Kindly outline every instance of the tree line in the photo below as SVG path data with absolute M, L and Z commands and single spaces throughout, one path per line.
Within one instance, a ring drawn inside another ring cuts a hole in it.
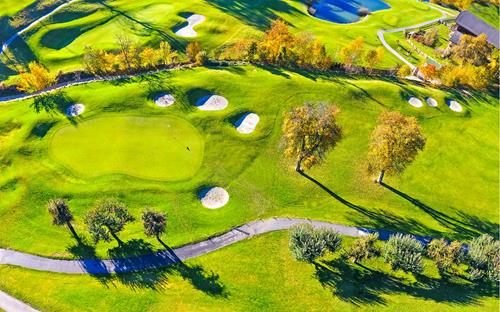
M 425 246 L 411 235 L 394 234 L 385 242 L 378 243 L 379 233 L 369 233 L 356 239 L 348 248 L 342 249 L 342 237 L 332 229 L 324 227 L 315 228 L 309 223 L 295 225 L 289 232 L 289 249 L 296 260 L 312 263 L 326 254 L 340 252 L 342 258 L 357 263 L 370 258 L 382 257 L 383 261 L 389 264 L 394 271 L 401 270 L 407 273 L 419 274 L 424 271 L 424 256 L 433 261 L 441 275 L 446 273 L 459 276 L 461 272 L 465 272 L 468 279 L 475 281 L 482 281 L 487 280 L 497 284 L 500 280 L 500 242 L 485 234 L 468 241 L 466 245 L 459 241 L 448 241 L 444 239 L 433 239 Z M 462 266 L 466 264 L 467 268 L 463 270 Z

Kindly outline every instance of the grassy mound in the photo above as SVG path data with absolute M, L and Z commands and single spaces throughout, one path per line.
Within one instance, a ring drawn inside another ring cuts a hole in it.
M 125 174 L 136 177 L 169 181 L 186 179 L 192 177 L 198 170 L 201 164 L 203 152 L 203 142 L 201 136 L 196 129 L 187 122 L 179 118 L 167 117 L 115 117 L 94 118 L 80 123 L 77 127 L 70 125 L 63 127 L 54 133 L 50 146 L 51 154 L 60 162 L 80 175 L 88 178 L 113 173 Z

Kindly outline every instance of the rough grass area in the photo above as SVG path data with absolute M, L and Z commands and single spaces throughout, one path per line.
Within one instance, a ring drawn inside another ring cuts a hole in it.
M 420 2 L 403 0 L 387 0 L 392 9 L 376 12 L 362 21 L 352 24 L 337 24 L 314 18 L 307 13 L 306 6 L 302 0 L 261 0 L 251 1 L 207 0 L 176 1 L 170 0 L 150 0 L 134 1 L 118 0 L 75 3 L 54 15 L 51 19 L 25 36 L 28 46 L 18 47 L 15 53 L 21 55 L 32 54 L 41 62 L 54 71 L 65 70 L 74 70 L 82 67 L 81 58 L 85 47 L 91 43 L 94 48 L 100 48 L 109 50 L 116 49 L 116 35 L 124 34 L 143 45 L 157 45 L 160 40 L 167 40 L 177 49 L 182 52 L 190 41 L 200 41 L 205 50 L 216 51 L 240 39 L 254 37 L 263 33 L 274 19 L 282 18 L 290 25 L 293 32 L 309 32 L 323 41 L 333 55 L 349 42 L 362 35 L 367 44 L 367 49 L 382 46 L 376 35 L 377 30 L 383 28 L 392 28 L 411 25 L 439 17 L 441 13 Z M 206 15 L 206 21 L 196 27 L 199 37 L 188 39 L 175 36 L 174 32 L 185 24 L 186 18 L 193 13 Z M 381 66 L 391 67 L 397 64 L 397 59 L 388 52 Z
M 225 248 L 177 266 L 161 270 L 100 277 L 46 273 L 5 266 L 0 267 L 0 288 L 32 304 L 37 308 L 48 311 L 273 311 L 425 311 L 433 312 L 454 311 L 498 311 L 498 289 L 487 285 L 475 285 L 463 279 L 446 275 L 441 277 L 433 263 L 425 261 L 425 272 L 415 277 L 401 272 L 394 272 L 380 259 L 365 261 L 357 265 L 341 259 L 338 254 L 319 259 L 315 265 L 295 261 L 289 252 L 287 231 L 268 234 Z M 348 248 L 352 241 L 348 238 L 343 247 Z
M 469 9 L 472 13 L 478 16 L 489 24 L 498 29 L 500 20 L 499 19 L 499 10 L 498 6 L 492 5 L 494 4 L 484 5 L 480 3 L 473 3 Z
M 75 229 L 85 237 L 84 215 L 99 198 L 113 195 L 127 203 L 136 219 L 146 206 L 168 213 L 168 233 L 165 238 L 167 244 L 174 246 L 200 239 L 251 220 L 276 216 L 293 216 L 319 219 L 374 228 L 388 229 L 427 235 L 467 238 L 482 233 L 498 234 L 499 135 L 498 100 L 480 92 L 467 99 L 458 94 L 392 80 L 370 80 L 359 77 L 332 76 L 326 77 L 267 68 L 241 67 L 188 69 L 118 81 L 94 83 L 65 89 L 64 94 L 0 105 L 0 124 L 12 123 L 0 132 L 0 246 L 49 256 L 72 258 L 81 256 L 70 247 L 75 243 L 67 229 L 53 226 L 46 208 L 47 199 L 58 197 L 67 198 L 75 216 Z M 83 127 L 92 118 L 105 116 L 111 113 L 124 116 L 134 115 L 181 118 L 195 127 L 206 144 L 201 169 L 190 180 L 165 183 L 122 175 L 105 175 L 93 178 L 82 178 L 52 159 L 49 152 L 50 139 L 59 127 Z M 339 123 L 344 127 L 344 139 L 322 164 L 307 173 L 335 193 L 337 198 L 331 196 L 315 184 L 296 173 L 293 162 L 284 158 L 281 147 L 281 128 L 284 112 L 305 102 L 333 102 L 341 108 Z M 425 149 L 401 176 L 387 177 L 386 182 L 395 189 L 387 189 L 373 183 L 373 177 L 367 171 L 366 157 L 369 137 L 379 114 L 385 110 L 394 110 L 417 117 L 428 140 Z M 213 185 L 224 187 L 230 194 L 229 203 L 221 209 L 213 210 L 204 209 L 198 200 L 198 190 Z M 214 112 L 201 111 L 192 106 L 199 98 L 208 94 L 221 94 L 229 100 L 226 110 Z M 254 133 L 247 135 L 238 134 L 232 123 L 245 111 L 257 113 L 262 118 Z M 70 103 L 84 103 L 86 112 L 76 120 L 67 120 L 53 99 Z M 120 237 L 124 240 L 141 239 L 158 247 L 156 240 L 144 238 L 141 221 L 126 226 Z M 406 102 L 410 95 L 424 99 L 428 95 L 438 100 L 439 108 L 414 108 Z M 178 101 L 170 108 L 158 108 L 153 101 L 157 94 L 171 92 Z M 464 113 L 455 113 L 446 106 L 445 99 L 457 99 L 464 107 Z M 107 258 L 109 249 L 115 247 L 115 242 L 97 244 L 97 255 Z

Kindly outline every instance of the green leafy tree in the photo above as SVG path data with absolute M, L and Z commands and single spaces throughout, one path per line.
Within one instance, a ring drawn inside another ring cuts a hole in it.
M 488 279 L 494 282 L 500 281 L 500 242 L 489 235 L 485 234 L 473 239 L 469 242 L 468 247 L 467 257 L 471 275 L 473 279 Z
M 376 245 L 379 236 L 378 233 L 373 233 L 357 238 L 351 246 L 346 255 L 355 263 L 360 261 L 374 257 L 379 254 L 379 250 Z
M 167 218 L 165 213 L 157 212 L 150 210 L 145 210 L 142 215 L 143 224 L 145 233 L 148 236 L 154 236 L 159 242 L 163 244 L 160 238 L 161 234 L 165 233 L 166 227 Z
M 473 65 L 478 66 L 486 65 L 489 61 L 494 49 L 487 41 L 487 37 L 484 33 L 479 36 L 475 37 L 468 35 L 463 35 L 460 39 L 460 43 L 452 48 L 452 54 L 454 58 L 465 64 L 469 64 Z
M 110 241 L 112 236 L 121 246 L 122 242 L 116 234 L 121 231 L 127 223 L 134 221 L 133 217 L 129 212 L 125 204 L 122 203 L 113 198 L 108 198 L 102 200 L 97 203 L 93 210 L 88 213 L 86 217 L 85 222 L 92 237 L 95 243 L 99 242 L 101 240 L 108 242 Z
M 412 71 L 410 67 L 406 64 L 404 64 L 398 69 L 397 74 L 397 76 L 401 78 L 404 78 L 411 75 Z
M 78 240 L 80 239 L 73 226 L 71 222 L 75 219 L 74 218 L 67 203 L 64 199 L 59 198 L 57 199 L 50 199 L 47 205 L 48 210 L 52 217 L 52 224 L 59 226 L 66 225 L 71 232 L 74 237 Z
M 454 241 L 449 244 L 446 240 L 442 239 L 433 239 L 427 247 L 426 252 L 427 256 L 435 262 L 437 267 L 441 272 L 450 270 L 456 265 L 458 265 L 463 258 L 463 252 L 462 245 L 459 241 Z
M 315 259 L 324 255 L 326 250 L 325 242 L 322 238 L 314 229 L 311 224 L 300 224 L 291 228 L 289 243 L 289 247 L 292 253 L 297 260 L 311 263 L 315 261 Z
M 417 240 L 410 235 L 397 234 L 390 237 L 388 241 L 384 245 L 382 253 L 384 261 L 390 264 L 393 270 L 401 269 L 406 272 L 419 273 L 423 272 L 423 263 L 422 259 L 423 247 Z
M 285 148 L 285 155 L 296 160 L 296 170 L 301 173 L 303 169 L 308 169 L 315 165 L 320 163 L 325 157 L 327 152 L 335 147 L 342 137 L 342 131 L 336 120 L 339 110 L 336 106 L 321 104 L 317 106 L 306 104 L 295 108 L 286 115 L 283 127 L 283 137 Z
M 342 242 L 342 238 L 337 232 L 332 229 L 328 228 L 320 228 L 316 230 L 317 234 L 324 242 L 326 250 L 332 253 L 336 252 L 337 251 L 341 248 Z
M 368 156 L 370 171 L 379 171 L 380 173 L 377 182 L 382 183 L 385 173 L 400 173 L 415 159 L 419 151 L 424 148 L 426 140 L 422 133 L 417 121 L 415 117 L 407 117 L 398 112 L 383 112 L 379 118 L 379 124 L 372 133 Z

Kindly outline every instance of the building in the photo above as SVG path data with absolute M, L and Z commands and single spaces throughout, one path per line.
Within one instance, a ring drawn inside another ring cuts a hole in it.
M 474 36 L 478 36 L 485 33 L 487 37 L 487 41 L 498 49 L 500 48 L 500 34 L 498 30 L 470 12 L 468 11 L 462 11 L 456 19 L 456 30 L 451 34 L 450 41 L 454 44 L 460 43 L 460 38 L 465 34 Z

